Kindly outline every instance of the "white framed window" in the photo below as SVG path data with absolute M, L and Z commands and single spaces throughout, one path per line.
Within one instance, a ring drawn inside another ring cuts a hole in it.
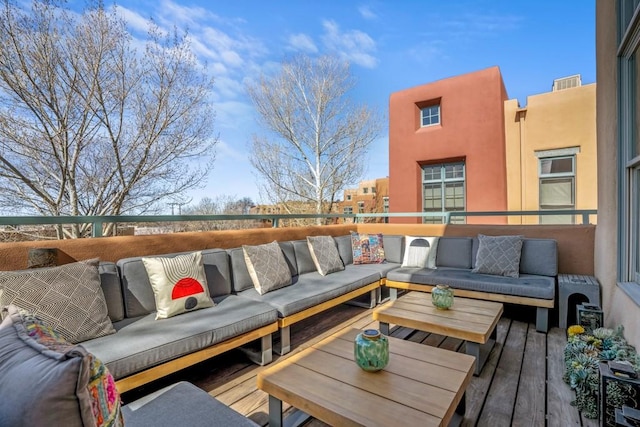
M 539 210 L 575 210 L 575 154 L 552 157 L 542 157 L 538 154 L 539 160 Z M 540 223 L 547 224 L 571 224 L 575 223 L 575 217 L 572 215 L 540 215 Z
M 441 213 L 465 210 L 465 162 L 457 162 L 451 163 L 423 166 L 423 212 Z M 425 217 L 423 223 L 444 223 L 445 216 L 435 216 L 433 217 Z M 451 223 L 464 223 L 465 221 L 463 217 L 452 217 Z
M 390 197 L 386 196 L 384 197 L 383 198 L 383 213 L 388 213 L 389 211 L 389 198 Z
M 369 188 L 367 187 L 363 187 L 363 194 L 368 194 Z
M 376 191 L 375 187 L 371 187 L 371 193 L 375 194 L 376 192 Z
M 421 108 L 421 126 L 424 127 L 436 125 L 440 124 L 440 104 L 430 106 Z
M 362 201 L 360 201 L 356 204 L 358 204 L 358 213 L 364 213 L 364 202 Z
M 352 214 L 353 212 L 353 208 L 350 206 L 345 206 L 343 209 L 343 213 L 346 214 Z
M 640 2 L 636 0 L 618 0 L 617 8 L 621 25 L 618 34 L 618 98 L 619 102 L 618 121 L 620 127 L 618 131 L 618 180 L 619 184 L 618 203 L 618 248 L 620 256 L 618 258 L 618 278 L 619 282 L 640 284 L 640 38 L 636 36 L 640 28 Z

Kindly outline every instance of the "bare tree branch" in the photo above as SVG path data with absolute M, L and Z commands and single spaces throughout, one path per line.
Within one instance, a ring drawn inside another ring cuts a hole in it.
M 116 10 L 107 11 L 99 1 L 88 3 L 84 13 L 78 16 L 67 11 L 55 1 L 33 1 L 30 10 L 23 10 L 19 2 L 3 0 L 0 23 L 0 207 L 15 213 L 36 213 L 44 215 L 113 215 L 143 212 L 164 198 L 175 196 L 201 184 L 213 164 L 216 139 L 213 135 L 213 116 L 208 99 L 213 81 L 197 63 L 185 35 L 179 35 L 177 30 L 165 35 L 151 21 L 145 52 L 137 52 L 123 20 L 117 16 Z M 76 225 L 67 237 L 80 237 L 86 234 L 89 226 Z
M 271 137 L 254 135 L 250 160 L 257 173 L 263 180 L 262 187 L 271 202 L 295 213 L 294 206 L 299 207 L 301 201 L 314 203 L 316 213 L 328 213 L 341 189 L 358 181 L 364 173 L 364 158 L 369 146 L 382 130 L 382 122 L 378 115 L 365 106 L 354 105 L 348 98 L 348 94 L 355 84 L 350 73 L 349 64 L 335 57 L 325 56 L 314 59 L 302 55 L 283 63 L 278 73 L 272 76 L 262 76 L 258 82 L 248 85 L 247 89 L 264 126 L 271 133 Z

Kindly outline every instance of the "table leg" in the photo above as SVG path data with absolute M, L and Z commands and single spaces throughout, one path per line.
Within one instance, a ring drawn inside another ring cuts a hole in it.
M 379 326 L 380 332 L 384 335 L 388 336 L 389 334 L 389 323 L 385 322 L 379 322 Z
M 269 427 L 283 427 L 282 401 L 270 395 L 269 396 Z
M 474 375 L 479 376 L 484 365 L 495 343 L 495 328 L 489 340 L 484 344 L 480 344 L 468 341 L 467 340 L 465 344 L 466 348 L 466 354 L 474 356 L 476 358 L 476 362 Z
M 450 427 L 455 427 L 460 426 L 463 420 L 465 414 L 466 408 L 466 393 L 464 393 L 457 407 L 453 416 L 448 425 Z

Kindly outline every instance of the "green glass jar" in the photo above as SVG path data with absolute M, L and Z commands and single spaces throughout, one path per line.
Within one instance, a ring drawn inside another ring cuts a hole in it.
M 354 354 L 356 363 L 365 371 L 373 372 L 381 370 L 388 364 L 389 358 L 389 349 L 387 336 L 382 335 L 377 329 L 367 329 L 357 335 L 354 344 Z
M 444 310 L 449 309 L 453 305 L 454 299 L 454 294 L 453 290 L 447 285 L 438 285 L 432 289 L 431 295 L 432 303 L 436 308 Z

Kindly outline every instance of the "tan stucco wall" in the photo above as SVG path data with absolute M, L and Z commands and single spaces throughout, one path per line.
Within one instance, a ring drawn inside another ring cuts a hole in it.
M 509 205 L 509 210 L 539 210 L 539 158 L 535 155 L 538 151 L 568 148 L 579 148 L 576 157 L 576 209 L 595 209 L 597 205 L 596 109 L 596 84 L 589 84 L 578 87 L 535 95 L 528 97 L 526 107 L 519 109 L 515 100 L 505 101 L 505 127 Z M 538 217 L 525 217 L 522 223 L 538 223 Z M 521 219 L 513 217 L 509 223 L 517 223 Z
M 623 292 L 617 286 L 617 259 L 619 255 L 617 251 L 617 161 L 617 96 L 616 18 L 615 1 L 597 1 L 596 6 L 596 53 L 597 99 L 598 183 L 598 224 L 596 229 L 595 250 L 595 275 L 601 283 L 606 326 L 613 327 L 621 324 L 625 327 L 624 335 L 631 344 L 640 349 L 640 327 L 638 323 L 639 307 Z

